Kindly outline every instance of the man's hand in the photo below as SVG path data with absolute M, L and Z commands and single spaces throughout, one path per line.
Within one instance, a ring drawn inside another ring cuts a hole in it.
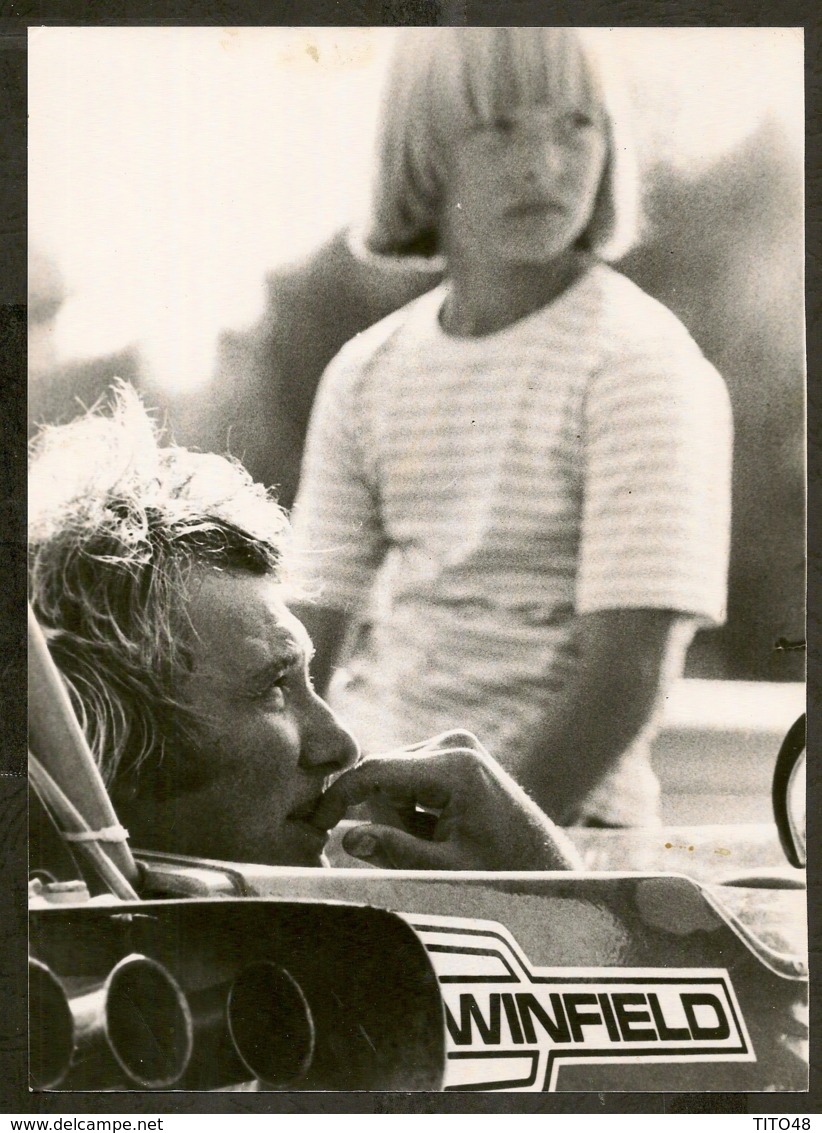
M 369 758 L 337 778 L 322 797 L 311 822 L 326 831 L 338 823 L 352 806 L 367 802 L 385 816 L 385 822 L 360 825 L 347 832 L 342 842 L 347 853 L 383 868 L 459 870 L 564 870 L 581 868 L 581 861 L 569 840 L 497 764 L 470 733 L 456 729 L 401 753 Z M 426 836 L 419 835 L 425 825 Z

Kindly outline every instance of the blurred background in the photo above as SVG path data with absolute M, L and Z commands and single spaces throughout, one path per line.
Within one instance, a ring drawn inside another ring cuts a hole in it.
M 394 28 L 68 28 L 31 28 L 29 41 L 30 425 L 67 419 L 102 395 L 114 375 L 132 380 L 162 410 L 178 443 L 232 452 L 291 505 L 311 402 L 322 370 L 346 339 L 437 281 L 356 262 L 341 233 L 362 207 L 382 68 Z M 698 637 L 688 658 L 688 676 L 714 680 L 796 682 L 803 678 L 803 655 L 773 649 L 778 638 L 804 638 L 803 47 L 801 28 L 602 28 L 621 55 L 632 101 L 645 187 L 645 229 L 642 241 L 620 267 L 677 313 L 728 383 L 735 416 L 734 511 L 728 623 Z

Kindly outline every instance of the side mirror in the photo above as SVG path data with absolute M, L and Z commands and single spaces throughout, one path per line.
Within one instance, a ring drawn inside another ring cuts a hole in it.
M 788 860 L 796 868 L 806 867 L 805 795 L 806 765 L 806 718 L 804 713 L 790 729 L 782 744 L 776 760 L 772 788 L 772 801 L 775 820 L 781 844 Z

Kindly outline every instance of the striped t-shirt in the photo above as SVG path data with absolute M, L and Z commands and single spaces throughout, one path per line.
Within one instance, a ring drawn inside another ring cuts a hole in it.
M 448 337 L 438 321 L 448 285 L 440 286 L 353 339 L 331 363 L 320 385 L 310 428 L 294 519 L 301 570 L 308 575 L 321 604 L 352 612 L 369 625 L 331 697 L 369 752 L 403 745 L 451 727 L 469 728 L 515 776 L 519 760 L 562 690 L 575 663 L 572 625 L 576 614 L 619 608 L 666 608 L 714 625 L 724 619 L 729 527 L 731 420 L 724 383 L 674 315 L 613 269 L 597 264 L 553 303 L 495 334 L 477 338 Z M 637 743 L 598 787 L 583 810 L 586 816 L 624 824 L 654 821 L 658 792 L 643 743 Z

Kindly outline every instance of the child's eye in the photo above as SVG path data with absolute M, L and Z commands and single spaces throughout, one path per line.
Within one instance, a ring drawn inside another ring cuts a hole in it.
M 593 117 L 588 113 L 584 111 L 573 111 L 566 117 L 570 125 L 577 129 L 583 129 L 591 127 L 595 124 Z
M 491 125 L 494 130 L 502 135 L 507 136 L 513 132 L 515 125 L 512 119 L 502 116 L 498 116 L 492 120 Z

